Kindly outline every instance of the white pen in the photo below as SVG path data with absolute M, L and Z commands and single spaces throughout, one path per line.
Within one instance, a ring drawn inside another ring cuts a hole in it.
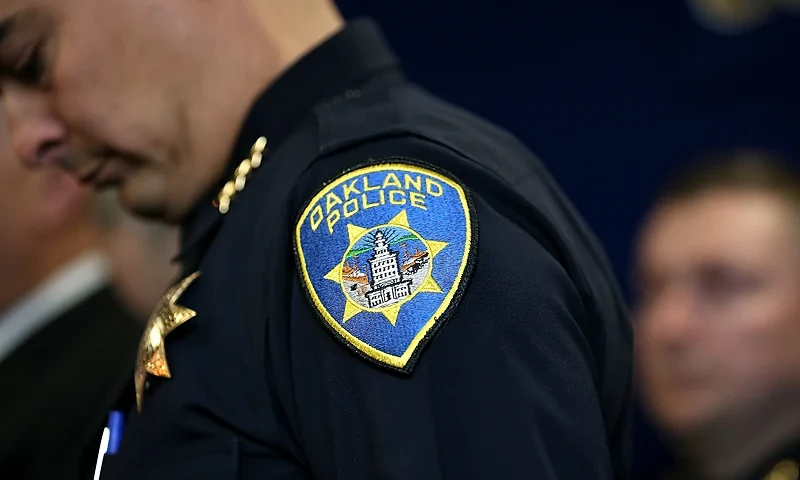
M 103 462 L 104 457 L 107 451 L 109 442 L 110 431 L 107 426 L 103 431 L 99 450 L 98 455 L 94 476 L 94 480 L 99 480 Z

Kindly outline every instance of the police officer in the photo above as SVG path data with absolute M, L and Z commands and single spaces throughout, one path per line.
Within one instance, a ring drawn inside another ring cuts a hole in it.
M 756 151 L 722 152 L 678 174 L 665 190 L 645 224 L 637 257 L 639 294 L 637 313 L 637 357 L 645 406 L 674 448 L 680 464 L 664 478 L 686 480 L 795 480 L 800 478 L 800 357 L 800 304 L 797 293 L 800 288 L 800 251 L 797 246 L 800 183 L 797 172 L 767 153 Z
M 105 458 L 102 478 L 317 479 L 493 478 L 602 479 L 626 478 L 632 332 L 613 278 L 597 242 L 539 162 L 509 134 L 435 98 L 404 79 L 398 61 L 370 20 L 345 24 L 329 0 L 232 0 L 203 2 L 152 0 L 5 0 L 0 3 L 0 62 L 4 103 L 17 149 L 30 164 L 61 163 L 85 182 L 118 187 L 123 202 L 135 213 L 181 223 L 183 279 L 169 290 L 150 318 L 136 362 L 135 399 L 118 453 Z

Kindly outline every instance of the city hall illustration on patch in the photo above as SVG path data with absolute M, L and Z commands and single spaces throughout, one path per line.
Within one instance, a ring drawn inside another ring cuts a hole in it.
M 420 277 L 428 272 L 430 264 L 427 250 L 420 251 L 416 247 L 413 259 L 409 258 L 407 242 L 420 241 L 412 232 L 405 232 L 386 228 L 371 231 L 361 239 L 354 249 L 349 251 L 342 269 L 342 283 L 348 296 L 362 307 L 379 309 L 394 304 L 411 295 L 413 283 L 420 284 Z M 367 259 L 368 273 L 364 273 L 359 265 L 359 253 L 373 253 Z M 400 263 L 400 252 L 392 249 L 392 245 L 398 244 L 398 235 L 402 235 L 400 247 L 405 251 L 404 257 L 405 263 Z M 415 273 L 418 278 L 412 278 Z
M 425 240 L 408 225 L 407 214 L 405 209 L 386 225 L 370 229 L 349 225 L 348 229 L 352 238 L 341 264 L 336 266 L 325 278 L 340 284 L 350 304 L 345 307 L 343 323 L 362 311 L 373 311 L 382 313 L 393 326 L 396 322 L 401 306 L 418 293 L 425 292 L 442 294 L 442 289 L 432 277 L 433 259 L 448 244 L 434 240 Z

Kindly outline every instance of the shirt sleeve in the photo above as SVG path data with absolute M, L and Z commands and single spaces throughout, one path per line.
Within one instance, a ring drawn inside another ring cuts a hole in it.
M 588 321 L 579 296 L 564 269 L 536 240 L 477 196 L 473 206 L 480 229 L 474 266 L 467 285 L 451 317 L 430 340 L 411 373 L 403 375 L 381 369 L 353 353 L 318 323 L 313 306 L 299 284 L 292 291 L 292 358 L 299 437 L 313 477 L 353 480 L 458 479 L 601 479 L 613 477 L 597 388 L 594 360 L 579 323 Z

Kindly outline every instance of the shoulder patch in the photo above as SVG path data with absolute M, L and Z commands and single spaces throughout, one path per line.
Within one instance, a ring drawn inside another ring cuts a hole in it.
M 469 194 L 454 177 L 439 169 L 414 160 L 393 157 L 371 162 L 345 172 L 322 188 L 305 207 L 296 223 L 294 242 L 301 282 L 321 320 L 342 342 L 359 355 L 381 366 L 406 374 L 411 373 L 421 351 L 448 319 L 461 297 L 472 269 L 477 241 L 477 226 Z

